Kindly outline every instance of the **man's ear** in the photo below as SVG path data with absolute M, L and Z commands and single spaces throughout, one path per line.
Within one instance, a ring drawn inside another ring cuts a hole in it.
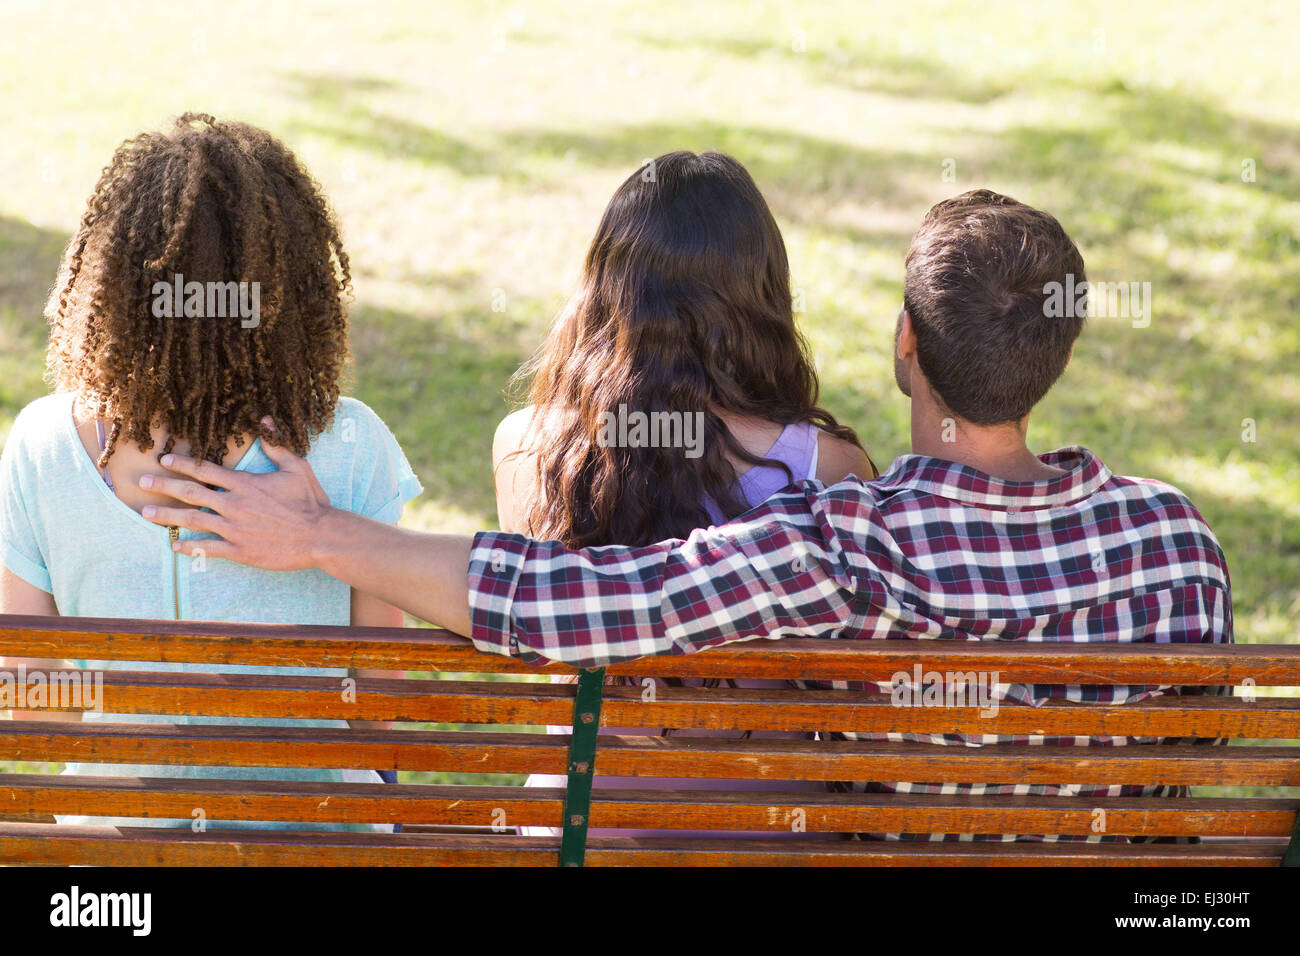
M 896 357 L 900 360 L 905 360 L 915 352 L 916 346 L 916 337 L 909 312 L 905 307 L 900 310 L 897 340 L 896 345 Z

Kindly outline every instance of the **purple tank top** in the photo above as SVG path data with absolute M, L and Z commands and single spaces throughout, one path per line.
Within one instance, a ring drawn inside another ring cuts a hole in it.
M 97 418 L 95 423 L 96 427 L 99 450 L 102 455 L 106 448 L 106 436 L 103 421 Z M 109 490 L 115 493 L 115 487 L 109 474 L 107 467 L 104 467 L 102 475 L 103 479 Z
M 780 465 L 766 464 L 754 466 L 737 479 L 737 489 L 744 500 L 752 509 L 791 483 L 815 476 L 819 429 L 811 423 L 795 423 L 785 427 L 773 445 L 763 456 L 786 465 L 789 469 L 789 475 Z M 715 525 L 725 523 L 725 517 L 712 499 L 705 501 L 705 507 Z

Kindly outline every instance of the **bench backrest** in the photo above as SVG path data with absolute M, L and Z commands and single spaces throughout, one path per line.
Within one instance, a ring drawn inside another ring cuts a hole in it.
M 525 788 L 500 782 L 380 785 L 169 778 L 73 777 L 37 772 L 0 773 L 0 863 L 392 865 L 515 864 L 1057 864 L 1278 865 L 1296 829 L 1300 800 L 1276 792 L 1299 783 L 1300 698 L 1256 692 L 1300 685 L 1300 647 L 1273 645 L 1078 645 L 999 642 L 800 640 L 742 642 L 693 655 L 645 659 L 582 674 L 577 683 L 537 683 L 538 673 L 573 673 L 479 653 L 464 639 L 436 630 L 293 627 L 0 616 L 0 657 L 400 670 L 436 674 L 395 679 L 356 678 L 354 695 L 337 678 L 104 670 L 102 709 L 105 713 L 398 721 L 392 730 L 12 720 L 0 723 L 0 761 L 384 769 L 459 774 L 568 774 L 567 788 Z M 606 686 L 604 675 L 889 682 L 919 665 L 924 673 L 996 673 L 999 682 L 1230 686 L 1235 695 L 1165 696 L 1123 705 L 1058 702 L 1035 707 L 1002 702 L 993 715 L 977 706 L 897 706 L 891 695 L 845 690 Z M 1177 785 L 1265 788 L 1248 794 L 1185 798 L 961 795 L 590 789 L 593 774 L 778 780 Z M 833 737 L 889 733 L 1231 738 L 1234 746 L 945 746 Z M 53 814 L 192 819 L 199 808 L 205 820 L 401 823 L 399 834 L 261 830 L 73 827 L 53 824 Z M 860 832 L 1158 837 L 1204 837 L 1200 843 L 1027 843 L 827 841 L 817 834 Z M 808 839 L 587 838 L 587 828 L 804 831 Z M 601 726 L 816 732 L 821 740 L 600 735 Z M 516 836 L 517 826 L 563 827 L 560 838 Z M 577 728 L 571 735 L 536 732 L 556 724 Z

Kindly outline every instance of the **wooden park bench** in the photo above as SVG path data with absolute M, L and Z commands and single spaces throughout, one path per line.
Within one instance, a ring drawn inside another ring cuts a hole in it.
M 0 722 L 0 761 L 387 769 L 481 774 L 568 773 L 568 787 L 312 783 L 62 776 L 44 772 L 0 774 L 0 864 L 205 865 L 932 865 L 1273 865 L 1300 862 L 1295 834 L 1300 800 L 1278 789 L 1300 786 L 1300 747 L 1277 745 L 1300 738 L 1300 697 L 1169 695 L 1123 706 L 1055 703 L 1037 708 L 1003 703 L 991 719 L 972 707 L 895 707 L 887 695 L 830 690 L 757 690 L 660 687 L 649 701 L 640 685 L 605 686 L 600 671 L 584 671 L 577 683 L 523 681 L 540 671 L 515 659 L 478 654 L 466 640 L 440 631 L 238 625 L 0 616 L 0 655 L 9 657 L 438 671 L 438 678 L 358 679 L 356 702 L 344 702 L 339 678 L 105 671 L 103 709 L 106 713 L 340 719 L 476 725 L 456 730 L 295 728 L 13 720 Z M 752 642 L 608 667 L 607 675 L 880 681 L 902 671 L 997 672 L 1003 682 L 1300 686 L 1300 645 L 1102 645 L 790 639 Z M 590 790 L 593 768 L 606 775 L 716 778 L 1250 786 L 1268 795 L 1251 797 L 1113 798 L 726 791 Z M 851 740 L 597 735 L 600 726 L 619 727 L 1232 738 L 1234 746 L 1137 745 L 1119 747 L 955 746 Z M 190 819 L 197 806 L 212 820 L 402 823 L 399 833 L 88 827 L 55 824 L 54 814 Z M 814 839 L 817 833 L 1093 834 L 1100 809 L 1109 835 L 1204 838 L 1192 843 L 906 842 Z M 591 837 L 586 827 L 789 831 L 797 813 L 809 837 L 777 840 Z M 564 827 L 561 837 L 517 836 L 519 825 Z M 577 727 L 572 735 L 538 733 L 546 723 Z M 1250 737 L 1270 743 L 1236 747 Z

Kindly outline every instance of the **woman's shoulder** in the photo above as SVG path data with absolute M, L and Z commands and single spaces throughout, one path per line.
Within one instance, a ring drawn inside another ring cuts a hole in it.
M 363 401 L 357 398 L 349 396 L 341 396 L 335 410 L 335 423 L 342 423 L 346 426 L 347 422 L 363 423 L 367 428 L 382 427 L 387 431 L 387 427 L 382 418 L 368 405 Z
M 326 492 L 336 504 L 343 502 L 349 510 L 385 520 L 395 520 L 401 509 L 401 504 L 417 496 L 423 490 L 401 446 L 387 425 L 375 411 L 358 398 L 341 397 L 330 426 L 313 439 L 307 458 Z
M 21 422 L 29 426 L 47 423 L 71 416 L 76 395 L 72 392 L 56 392 L 39 397 L 31 401 L 21 409 L 15 419 L 15 428 Z
M 23 446 L 25 457 L 31 458 L 39 448 L 63 447 L 66 443 L 61 441 L 65 434 L 65 429 L 71 426 L 75 394 L 68 392 L 58 392 L 35 399 L 21 409 L 4 439 L 5 448 Z
M 532 406 L 526 406 L 506 415 L 498 425 L 494 434 L 492 456 L 494 466 L 498 465 L 508 456 L 523 449 L 527 434 L 532 424 L 535 410 Z
M 410 467 L 400 443 L 383 419 L 362 400 L 342 396 L 335 408 L 334 416 L 328 428 L 313 437 L 307 457 L 320 476 L 330 473 L 341 477 L 378 469 L 394 470 L 405 476 L 410 473 Z
M 349 458 L 357 454 L 368 454 L 377 446 L 396 442 L 395 436 L 381 417 L 369 406 L 359 399 L 343 395 L 337 403 L 330 425 L 312 439 L 312 451 L 319 454 L 326 453 L 346 452 Z
M 858 445 L 830 433 L 820 428 L 815 428 L 817 439 L 817 456 L 816 479 L 827 485 L 838 483 L 853 474 L 865 481 L 875 477 L 875 470 L 867 453 Z

